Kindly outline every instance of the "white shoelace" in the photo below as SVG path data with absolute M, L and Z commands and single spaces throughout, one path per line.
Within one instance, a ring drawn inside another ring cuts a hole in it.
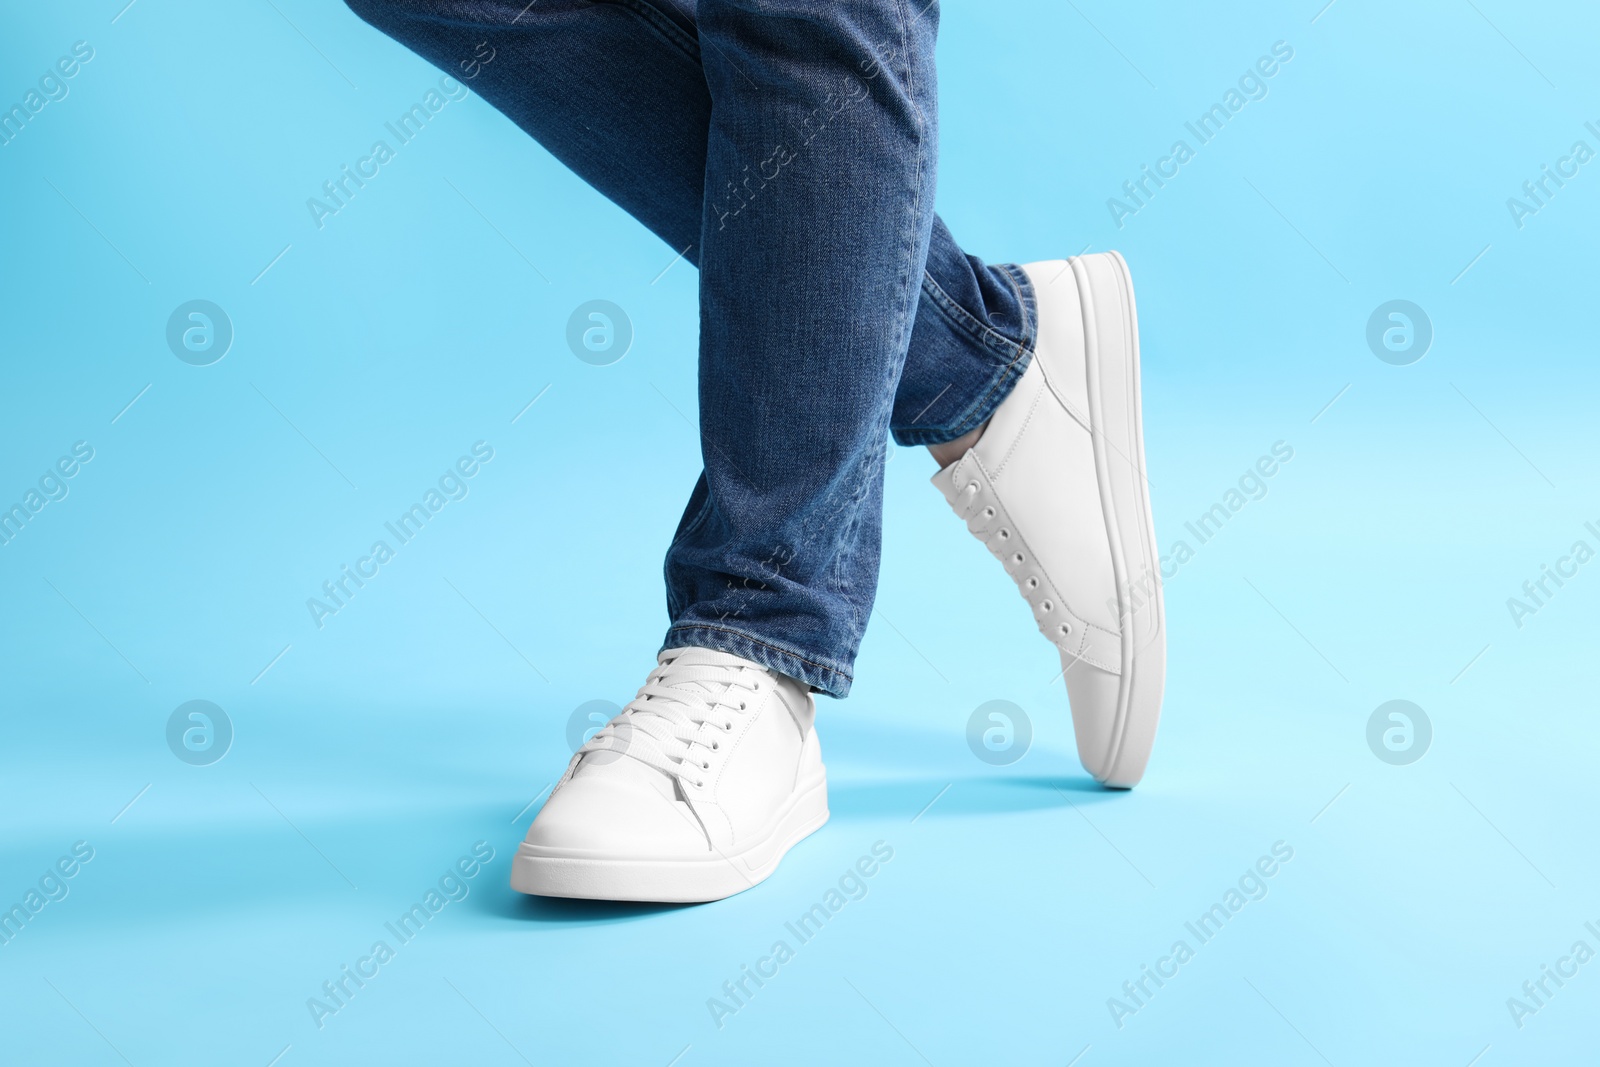
M 659 663 L 633 700 L 578 751 L 586 757 L 603 753 L 630 757 L 670 776 L 702 787 L 709 764 L 706 753 L 720 751 L 724 737 L 733 731 L 733 717 L 749 711 L 748 694 L 760 693 L 771 681 L 759 667 L 736 662 L 727 654 L 705 649 L 686 648 Z

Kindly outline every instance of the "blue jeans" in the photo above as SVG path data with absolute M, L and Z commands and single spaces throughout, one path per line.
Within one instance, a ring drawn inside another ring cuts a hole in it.
M 359 16 L 469 86 L 579 175 L 700 268 L 699 404 L 704 468 L 668 552 L 665 566 L 670 627 L 664 648 L 691 644 L 735 653 L 838 697 L 846 695 L 877 583 L 886 439 L 912 445 L 949 442 L 986 421 L 1026 368 L 1032 353 L 1033 293 L 1015 265 L 991 266 L 963 253 L 933 209 L 937 147 L 935 73 L 937 0 L 346 0 Z

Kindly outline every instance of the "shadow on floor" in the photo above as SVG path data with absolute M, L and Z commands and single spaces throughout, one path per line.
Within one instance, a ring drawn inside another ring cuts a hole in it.
M 523 894 L 511 889 L 508 884 L 500 884 L 490 893 L 475 894 L 478 910 L 502 918 L 533 924 L 576 927 L 603 925 L 647 919 L 663 914 L 702 906 L 697 904 L 678 904 L 604 901 L 536 897 Z
M 941 779 L 932 777 L 884 781 L 830 781 L 829 800 L 833 818 L 846 820 L 890 818 L 935 818 L 1014 813 L 1099 803 L 1118 799 L 1125 791 L 1106 789 L 1087 776 L 1022 776 L 998 775 L 980 778 Z
M 951 779 L 924 778 L 888 781 L 831 782 L 829 797 L 833 820 L 917 819 L 1007 814 L 1099 803 L 1117 798 L 1123 791 L 1107 789 L 1085 776 L 1065 777 L 996 775 L 991 777 Z M 530 897 L 500 884 L 490 891 L 473 894 L 474 908 L 498 917 L 527 923 L 578 927 L 635 921 L 702 905 L 596 901 Z

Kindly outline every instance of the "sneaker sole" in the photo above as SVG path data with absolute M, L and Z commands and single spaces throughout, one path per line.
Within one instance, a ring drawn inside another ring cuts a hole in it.
M 703 859 L 645 859 L 598 855 L 593 852 L 520 844 L 512 865 L 511 882 L 513 890 L 536 896 L 602 900 L 673 903 L 698 903 L 723 899 L 752 888 L 769 877 L 789 850 L 829 821 L 825 776 L 796 792 L 774 818 L 768 830 L 738 852 L 709 851 Z
M 1097 479 L 1113 564 L 1122 640 L 1121 671 L 1115 722 L 1108 751 L 1102 754 L 1080 753 L 1080 759 L 1093 776 L 1108 787 L 1130 788 L 1142 778 L 1154 742 L 1165 687 L 1165 624 L 1159 565 L 1145 467 L 1142 427 L 1137 314 L 1131 277 L 1122 255 L 1112 252 L 1075 257 L 1070 263 L 1079 291 L 1085 330 L 1087 387 Z

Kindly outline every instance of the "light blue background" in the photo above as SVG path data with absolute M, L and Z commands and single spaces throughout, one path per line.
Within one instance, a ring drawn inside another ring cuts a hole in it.
M 559 166 L 477 97 L 450 104 L 319 232 L 304 205 L 439 76 L 332 2 L 100 0 L 42 7 L 9 2 L 0 44 L 0 104 L 10 107 L 79 39 L 95 56 L 0 155 L 3 339 L 0 502 L 9 506 L 79 439 L 96 455 L 0 554 L 0 904 L 9 906 L 79 839 L 95 856 L 0 954 L 0 1041 L 7 1063 L 295 1065 L 394 1062 L 716 1064 L 1574 1063 L 1593 1048 L 1600 962 L 1590 963 L 1518 1030 L 1505 1003 L 1600 921 L 1595 850 L 1597 562 L 1517 628 L 1505 602 L 1597 524 L 1594 310 L 1600 162 L 1591 163 L 1519 231 L 1505 203 L 1600 120 L 1593 6 L 1477 0 L 1208 5 L 949 1 L 943 8 L 941 210 L 970 251 L 1014 262 L 1117 247 L 1130 259 L 1141 302 L 1147 442 L 1159 541 L 1168 546 L 1278 440 L 1295 456 L 1168 584 L 1170 672 L 1162 734 L 1145 783 L 1129 795 L 1098 792 L 1079 770 L 1055 666 L 1007 581 L 925 483 L 932 462 L 905 448 L 889 463 L 882 591 L 850 701 L 821 708 L 835 817 L 756 892 L 694 909 L 579 906 L 524 900 L 506 887 L 510 854 L 565 759 L 567 716 L 584 701 L 631 697 L 665 627 L 659 558 L 696 474 L 693 269 Z M 479 439 L 495 459 L 323 629 L 304 603 Z M 1294 60 L 1121 231 L 1104 203 L 1281 39 Z M 480 839 L 497 858 L 320 1031 L 305 1004 Z M 719 1031 L 706 1005 L 880 839 L 895 859 Z M 1106 1005 L 1280 839 L 1295 858 L 1120 1030 Z M 637 336 L 621 363 L 590 367 L 564 346 L 568 313 L 595 297 L 624 306 Z M 1032 718 L 1033 749 L 1005 769 L 977 761 L 964 741 L 968 714 L 991 699 L 1016 701 Z M 226 359 L 194 368 L 165 347 L 168 314 L 196 297 L 223 305 L 237 333 Z M 167 716 L 192 698 L 223 706 L 237 734 L 222 762 L 194 768 L 166 748 Z M 1371 310 L 1398 297 L 1425 307 L 1436 337 L 1414 366 L 1380 363 L 1363 340 Z M 1367 716 L 1396 697 L 1424 707 L 1435 737 L 1419 763 L 1390 767 L 1366 747 Z

